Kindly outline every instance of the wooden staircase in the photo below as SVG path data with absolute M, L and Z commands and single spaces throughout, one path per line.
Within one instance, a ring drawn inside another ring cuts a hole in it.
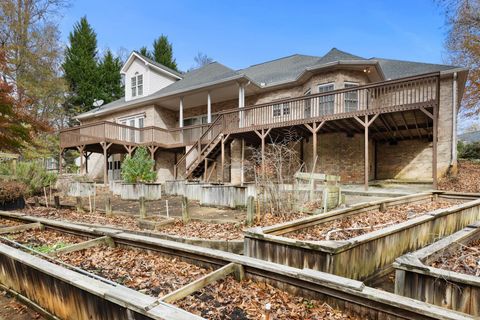
M 202 135 L 199 139 L 178 161 L 175 166 L 175 178 L 194 179 L 201 177 L 204 172 L 208 161 L 214 160 L 220 151 L 223 139 L 225 143 L 224 126 L 224 116 L 220 114 Z M 190 163 L 186 163 L 190 154 L 191 156 L 196 149 L 197 155 L 195 156 L 195 160 Z M 186 168 L 185 173 L 181 174 L 178 174 L 178 169 L 184 167 Z

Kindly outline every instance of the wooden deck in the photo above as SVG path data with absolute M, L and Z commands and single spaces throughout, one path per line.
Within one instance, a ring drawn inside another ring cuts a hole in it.
M 424 75 L 376 83 L 287 99 L 273 102 L 228 110 L 218 113 L 217 118 L 210 124 L 167 129 L 156 127 L 136 128 L 111 122 L 100 122 L 69 128 L 60 132 L 60 147 L 62 151 L 66 149 L 77 149 L 82 152 L 117 153 L 130 153 L 138 146 L 147 146 L 153 156 L 158 149 L 175 149 L 183 151 L 185 146 L 192 146 L 175 164 L 175 176 L 184 178 L 199 177 L 205 170 L 207 160 L 221 151 L 223 163 L 225 145 L 231 138 L 240 137 L 259 140 L 265 149 L 265 139 L 270 135 L 281 134 L 282 128 L 294 128 L 306 136 L 313 136 L 314 147 L 313 154 L 316 154 L 316 142 L 318 133 L 345 132 L 350 135 L 357 133 L 364 134 L 366 142 L 370 138 L 379 141 L 393 141 L 416 138 L 428 138 L 433 140 L 434 160 L 436 164 L 436 143 L 440 77 L 439 73 Z

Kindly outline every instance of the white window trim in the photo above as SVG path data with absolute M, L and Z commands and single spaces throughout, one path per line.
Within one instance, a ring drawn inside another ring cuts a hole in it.
M 130 86 L 131 94 L 132 98 L 136 97 L 140 97 L 144 95 L 144 79 L 145 81 L 143 74 L 136 72 L 130 79 Z M 139 81 L 139 80 L 140 76 L 142 80 L 141 87 L 142 91 L 140 95 L 139 93 L 139 86 L 140 88 Z M 132 84 L 135 82 L 135 85 Z
M 344 88 L 346 88 L 346 85 L 350 85 L 354 87 L 359 87 L 360 85 L 360 83 L 358 82 L 349 81 L 345 81 L 344 84 Z M 346 96 L 344 93 L 343 105 L 344 103 L 344 110 L 342 111 L 346 112 Z M 357 107 L 356 105 L 356 110 L 358 110 L 359 106 L 359 101 L 358 90 L 357 92 L 357 97 L 356 101 Z M 349 112 L 351 112 L 350 110 Z

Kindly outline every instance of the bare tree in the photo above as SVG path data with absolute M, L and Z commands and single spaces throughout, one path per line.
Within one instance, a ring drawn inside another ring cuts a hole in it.
M 448 62 L 455 65 L 464 66 L 468 67 L 470 70 L 467 81 L 465 94 L 462 105 L 463 113 L 468 116 L 472 116 L 480 113 L 480 16 L 480 0 L 439 0 L 438 2 L 443 8 L 446 14 L 448 31 L 445 46 L 448 52 Z
M 195 66 L 194 66 L 188 70 L 190 71 L 196 69 L 197 69 L 206 65 L 213 62 L 214 61 L 212 58 L 205 54 L 201 52 L 198 52 L 196 56 L 194 58 Z
M 293 209 L 292 205 L 291 190 L 289 187 L 294 181 L 294 175 L 302 166 L 302 162 L 297 148 L 301 138 L 292 130 L 285 130 L 285 132 L 275 140 L 271 140 L 266 146 L 264 155 L 265 159 L 265 173 L 262 169 L 262 153 L 261 149 L 254 147 L 249 147 L 248 150 L 251 155 L 247 160 L 245 166 L 246 173 L 255 177 L 255 182 L 258 196 L 263 197 L 263 201 L 268 207 L 272 214 L 281 214 L 289 212 Z

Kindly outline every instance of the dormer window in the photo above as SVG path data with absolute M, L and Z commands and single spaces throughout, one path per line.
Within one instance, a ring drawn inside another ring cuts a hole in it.
M 141 74 L 136 73 L 131 79 L 131 89 L 132 97 L 141 96 L 143 95 L 143 75 Z

